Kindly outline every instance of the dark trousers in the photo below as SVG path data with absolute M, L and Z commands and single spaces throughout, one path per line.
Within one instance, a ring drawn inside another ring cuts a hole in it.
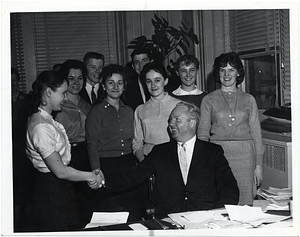
M 97 211 L 127 211 L 130 213 L 129 216 L 128 221 L 132 221 L 141 220 L 141 210 L 142 212 L 141 201 L 138 195 L 139 185 L 125 190 L 116 192 L 108 193 L 101 192 L 101 189 L 98 190 L 97 195 Z M 111 173 L 115 172 L 128 170 L 132 167 L 136 165 L 136 160 L 133 154 L 131 152 L 130 154 L 118 157 L 112 157 L 100 158 L 101 171 L 102 169 L 106 173 Z

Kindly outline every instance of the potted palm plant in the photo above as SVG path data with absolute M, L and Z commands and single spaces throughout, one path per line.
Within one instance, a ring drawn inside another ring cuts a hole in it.
M 174 74 L 174 63 L 172 59 L 168 60 L 170 55 L 174 54 L 182 55 L 187 54 L 189 47 L 193 44 L 198 44 L 199 42 L 197 35 L 193 31 L 193 29 L 188 27 L 181 21 L 181 26 L 177 29 L 169 25 L 168 21 L 163 17 L 158 17 L 157 14 L 154 14 L 154 19 L 152 19 L 152 24 L 154 28 L 154 33 L 150 40 L 145 36 L 140 36 L 132 40 L 127 47 L 129 49 L 135 49 L 146 48 L 152 52 L 152 56 L 155 61 L 163 64 L 166 68 L 170 74 Z

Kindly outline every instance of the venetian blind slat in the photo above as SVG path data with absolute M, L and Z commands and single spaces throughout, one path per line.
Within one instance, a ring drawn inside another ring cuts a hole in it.
M 37 67 L 38 71 L 51 69 L 54 64 L 58 63 L 62 63 L 66 60 L 71 59 L 75 59 L 82 60 L 85 53 L 92 51 L 102 53 L 105 57 L 105 62 L 110 63 L 110 54 L 114 54 L 109 47 L 110 41 L 115 42 L 115 38 L 109 37 L 110 32 L 114 30 L 114 26 L 112 23 L 111 17 L 107 17 L 108 12 L 102 12 L 77 12 L 55 13 L 36 13 L 34 22 L 35 32 L 35 46 L 37 62 Z
M 25 92 L 26 94 L 26 80 L 25 76 L 24 59 L 23 31 L 22 29 L 21 18 L 20 14 L 16 13 L 11 13 L 10 21 L 11 25 L 10 24 L 11 42 L 11 66 L 17 69 L 18 72 L 20 77 L 19 84 L 19 90 Z

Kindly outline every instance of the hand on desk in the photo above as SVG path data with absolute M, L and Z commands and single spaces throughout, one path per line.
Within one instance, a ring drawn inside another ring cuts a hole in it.
M 88 182 L 88 185 L 91 187 L 89 188 L 95 189 L 102 188 L 100 187 L 105 186 L 105 179 L 103 174 L 101 170 L 100 169 L 96 169 L 91 172 L 94 174 L 95 174 L 95 179 L 91 181 Z

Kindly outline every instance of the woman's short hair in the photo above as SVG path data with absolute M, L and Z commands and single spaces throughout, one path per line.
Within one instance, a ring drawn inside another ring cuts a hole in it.
M 105 83 L 108 79 L 112 77 L 113 74 L 119 74 L 122 76 L 124 84 L 124 91 L 121 97 L 124 98 L 124 95 L 127 87 L 126 72 L 125 68 L 123 66 L 116 64 L 110 64 L 104 67 L 103 68 L 101 74 L 100 72 L 100 76 L 102 79 L 102 85 L 105 85 Z M 104 93 L 101 99 L 102 102 L 105 97 L 106 97 L 106 91 L 104 91 Z
M 151 63 L 148 63 L 144 66 L 140 76 L 141 76 L 141 80 L 144 84 L 146 81 L 146 74 L 150 71 L 152 70 L 156 72 L 161 74 L 165 80 L 166 79 L 168 78 L 167 72 L 165 68 L 162 64 L 154 62 L 149 62 Z
M 200 118 L 200 111 L 199 107 L 192 103 L 184 101 L 181 101 L 176 104 L 175 108 L 181 106 L 182 106 L 186 107 L 188 111 L 187 114 L 191 121 L 192 120 L 196 120 L 196 127 L 198 127 Z
M 78 60 L 71 59 L 66 61 L 65 61 L 61 66 L 58 72 L 62 78 L 68 79 L 67 78 L 71 69 L 79 69 L 81 70 L 84 82 L 85 84 L 86 80 L 87 70 L 85 64 L 82 62 Z
M 107 79 L 111 78 L 113 74 L 120 74 L 123 78 L 124 84 L 126 87 L 126 72 L 124 67 L 120 65 L 116 64 L 111 64 L 104 67 L 103 67 L 102 71 L 100 75 L 102 79 L 102 84 L 104 85 Z
M 213 70 L 213 74 L 215 81 L 220 83 L 220 76 L 219 74 L 220 68 L 225 67 L 226 67 L 228 63 L 231 66 L 237 69 L 239 75 L 237 76 L 236 81 L 236 85 L 238 85 L 242 83 L 244 79 L 244 76 L 245 74 L 243 65 L 237 53 L 233 52 L 228 52 L 230 53 L 223 53 L 214 60 Z

